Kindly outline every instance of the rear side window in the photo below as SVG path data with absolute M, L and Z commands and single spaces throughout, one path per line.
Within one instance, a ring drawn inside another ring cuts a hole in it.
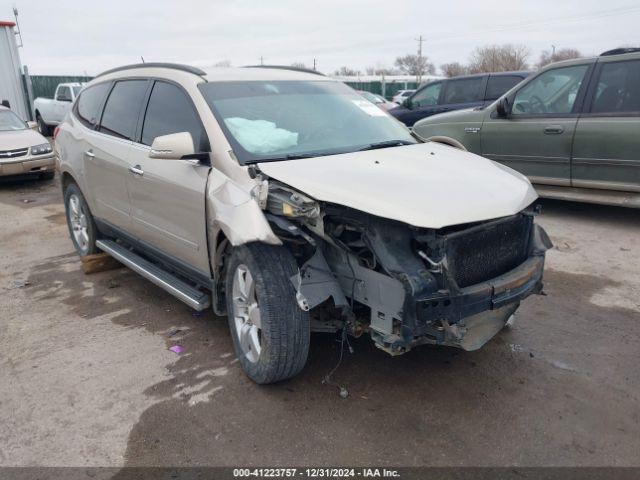
M 640 112 L 640 60 L 633 61 L 609 63 L 603 64 L 599 80 L 591 110 L 592 113 Z
M 493 76 L 489 77 L 486 91 L 485 100 L 495 100 L 523 80 L 523 78 L 519 76 Z
M 134 138 L 136 125 L 138 120 L 139 113 L 143 102 L 148 84 L 148 80 L 127 80 L 117 82 L 111 92 L 107 100 L 100 125 L 100 132 L 115 136 L 119 138 L 130 140 Z
M 443 104 L 448 104 L 469 103 L 483 101 L 484 97 L 483 87 L 485 78 L 481 76 L 479 77 L 467 78 L 465 79 L 451 80 L 446 83 Z
M 428 85 L 414 94 L 411 98 L 412 105 L 416 107 L 433 106 L 437 105 L 441 90 L 442 86 L 442 82 L 439 82 Z
M 101 107 L 105 97 L 111 84 L 108 82 L 92 86 L 84 90 L 76 102 L 76 107 L 75 112 L 80 122 L 89 128 L 93 128 L 98 122 Z
M 176 86 L 165 82 L 157 81 L 154 86 L 150 97 L 145 116 L 142 133 L 142 144 L 151 145 L 156 137 L 174 133 L 189 132 L 193 138 L 195 151 L 207 151 L 208 147 L 202 124 L 196 111 L 186 93 Z

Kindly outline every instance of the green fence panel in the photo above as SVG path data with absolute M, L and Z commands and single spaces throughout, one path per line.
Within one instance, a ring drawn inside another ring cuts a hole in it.
M 56 88 L 59 83 L 72 83 L 77 82 L 84 83 L 89 81 L 94 77 L 80 76 L 58 76 L 36 75 L 31 75 L 31 78 L 34 98 L 40 97 L 53 98 Z

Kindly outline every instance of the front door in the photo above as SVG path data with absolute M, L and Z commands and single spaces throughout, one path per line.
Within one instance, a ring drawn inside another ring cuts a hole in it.
M 150 147 L 156 137 L 173 133 L 188 132 L 192 135 L 196 151 L 209 151 L 208 141 L 198 114 L 188 95 L 178 85 L 156 80 L 151 93 L 142 127 L 140 140 L 131 147 L 130 162 L 137 172 L 128 174 L 127 182 L 131 200 L 132 230 L 138 239 L 199 273 L 203 277 L 209 278 L 210 274 L 207 239 L 207 226 L 205 204 L 206 187 L 210 166 L 196 160 L 169 160 L 148 158 Z
M 108 96 L 98 129 L 85 134 L 88 146 L 84 154 L 85 175 L 88 187 L 88 193 L 92 198 L 93 212 L 95 216 L 125 230 L 129 230 L 131 225 L 129 195 L 126 184 L 129 173 L 132 140 L 135 136 L 139 116 L 148 86 L 148 80 L 126 80 L 116 82 Z
M 404 124 L 410 127 L 418 121 L 431 115 L 445 111 L 439 104 L 440 93 L 442 88 L 443 82 L 435 82 L 429 84 L 416 92 L 407 100 L 407 104 L 398 117 Z
M 55 100 L 53 104 L 52 120 L 57 124 L 61 123 L 72 101 L 71 87 L 67 86 L 59 86 L 56 91 Z
M 572 185 L 576 187 L 597 188 L 640 192 L 640 58 L 624 61 L 603 57 L 599 61 L 590 90 L 585 110 L 579 121 L 574 139 L 572 163 Z
M 482 155 L 511 167 L 529 177 L 532 182 L 551 185 L 570 185 L 571 179 L 570 163 L 572 143 L 578 117 L 579 99 L 586 85 L 584 81 L 589 64 L 555 68 L 542 72 L 512 95 L 512 108 L 507 118 L 499 118 L 493 111 L 483 124 L 481 131 Z

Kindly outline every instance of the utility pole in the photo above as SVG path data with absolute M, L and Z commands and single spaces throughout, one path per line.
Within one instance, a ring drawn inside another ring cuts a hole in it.
M 313 60 L 313 69 L 314 71 L 317 70 L 317 60 L 315 57 Z
M 424 40 L 422 35 L 420 35 L 419 38 L 415 39 L 418 43 L 418 48 L 417 69 L 416 80 L 419 86 L 422 80 L 422 70 L 424 67 L 423 63 L 422 50 L 422 45 L 425 40 Z
M 555 45 L 551 45 L 552 47 L 552 59 L 555 58 L 556 48 L 556 46 Z
M 261 66 L 264 65 L 264 61 L 263 56 L 260 56 L 260 64 Z

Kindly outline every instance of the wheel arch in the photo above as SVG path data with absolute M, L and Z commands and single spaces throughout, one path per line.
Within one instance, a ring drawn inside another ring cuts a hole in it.
M 434 142 L 444 144 L 467 152 L 467 149 L 462 143 L 457 140 L 447 136 L 433 136 L 426 139 L 427 142 Z

